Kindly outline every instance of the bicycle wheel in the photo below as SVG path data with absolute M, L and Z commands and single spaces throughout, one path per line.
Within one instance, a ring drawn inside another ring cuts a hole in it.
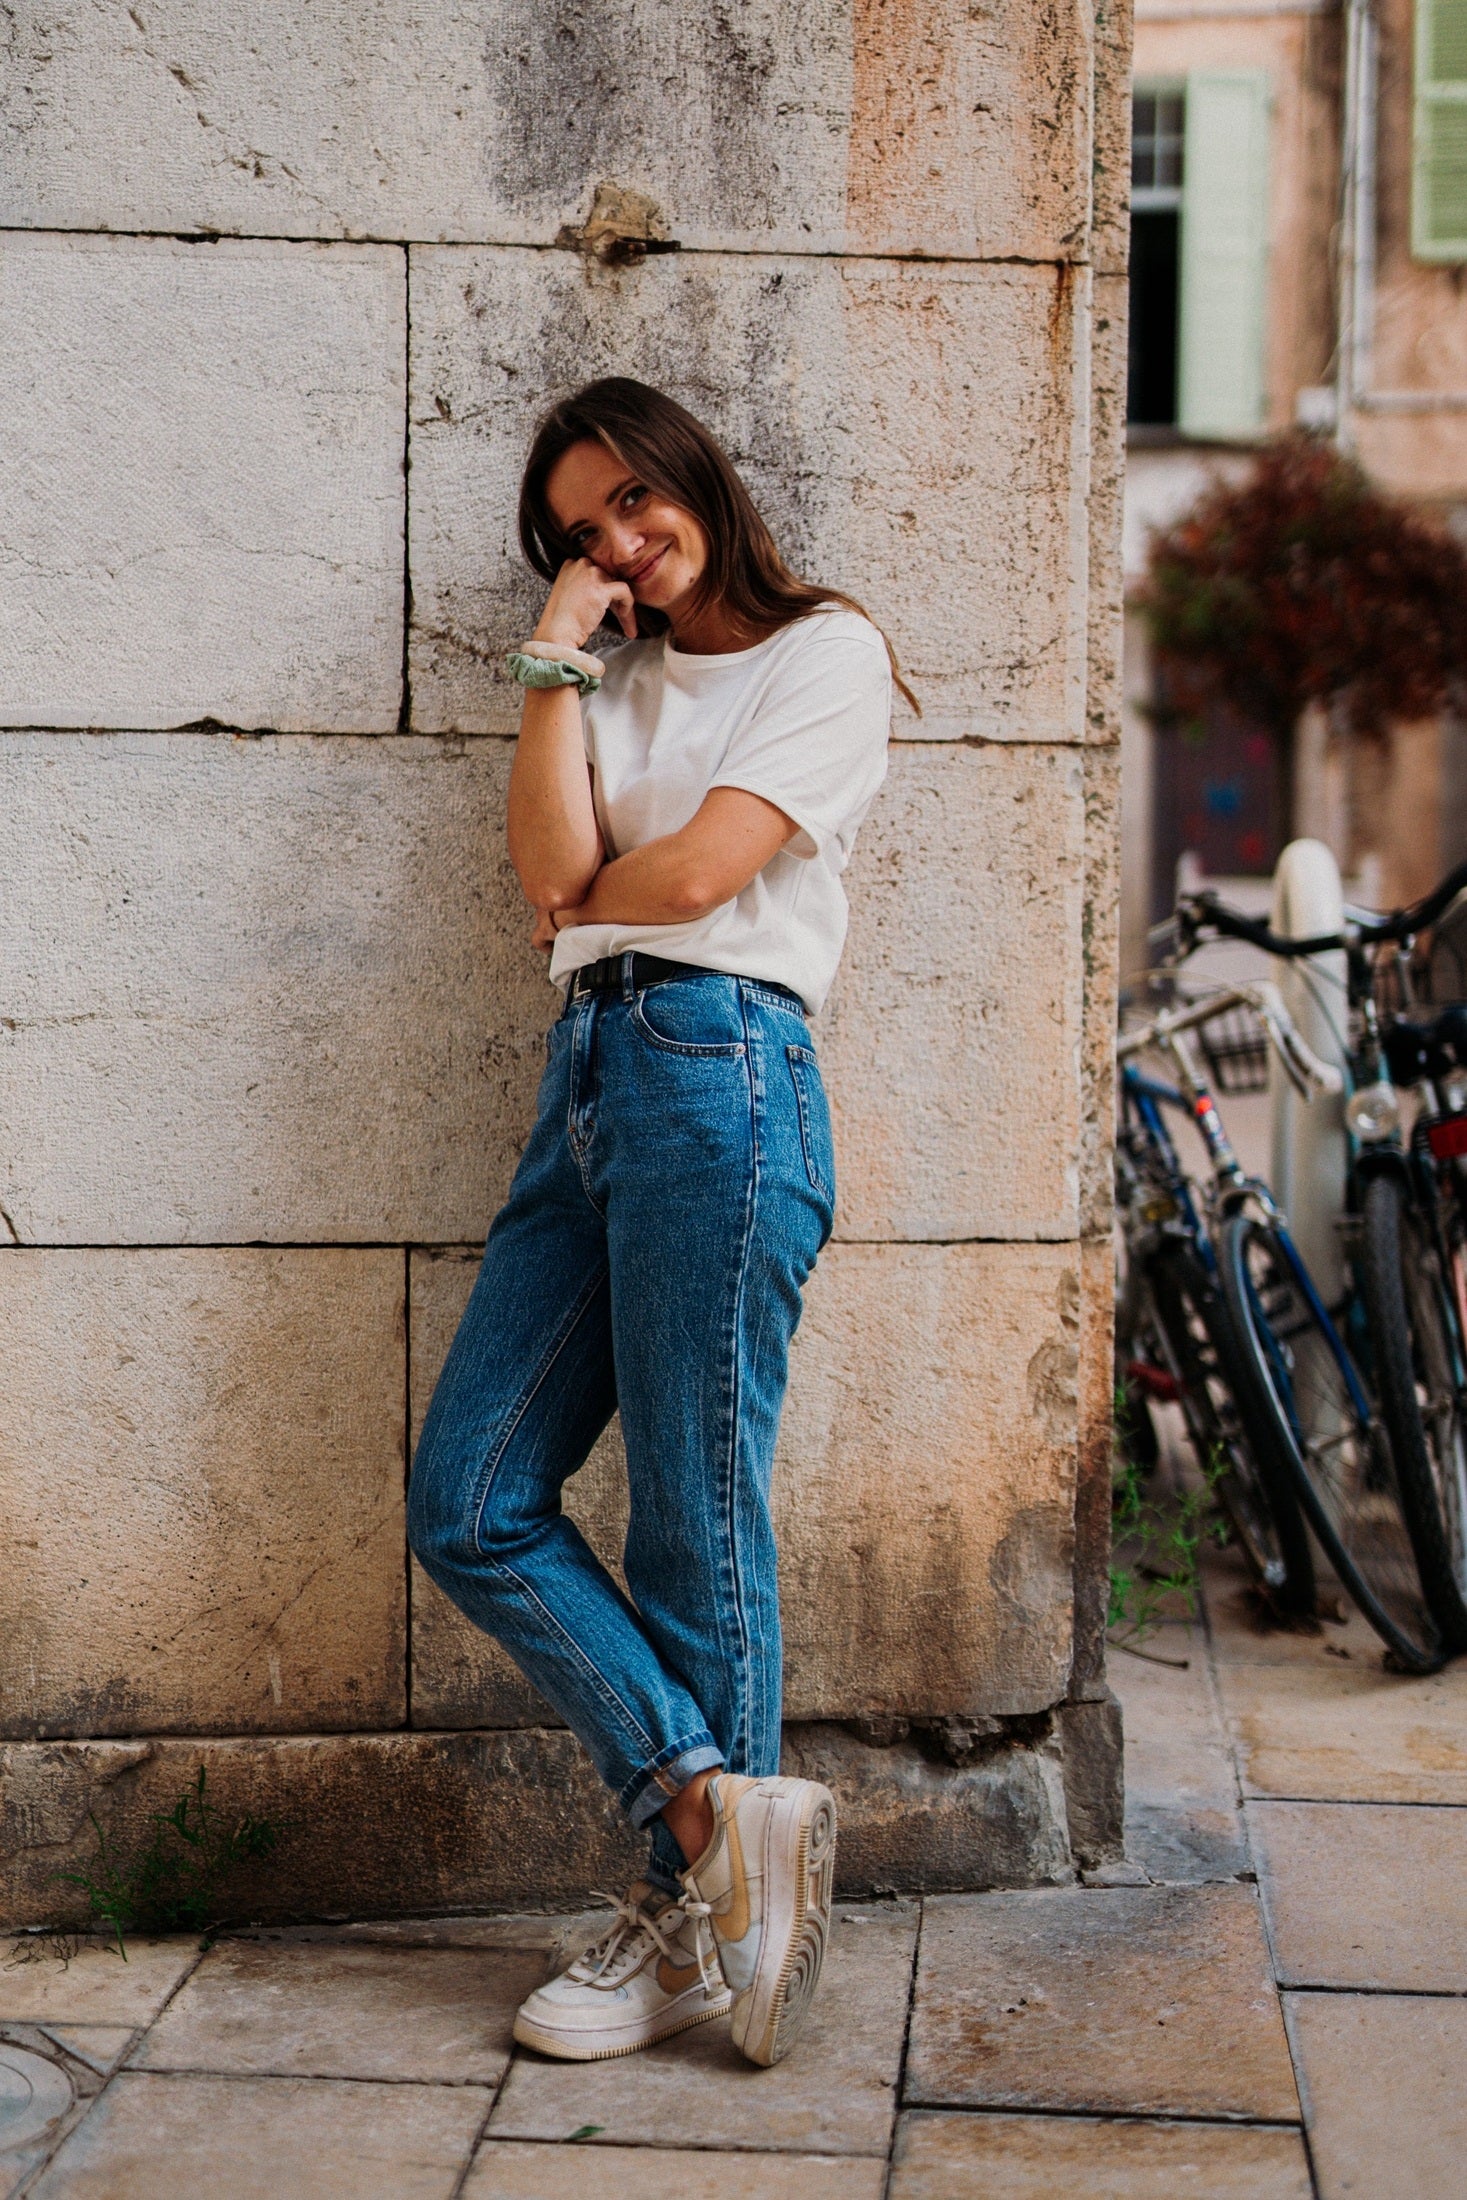
M 1456 1317 L 1433 1235 L 1403 1186 L 1394 1176 L 1380 1175 L 1368 1184 L 1364 1204 L 1361 1286 L 1370 1325 L 1381 1402 L 1422 1581 L 1444 1639 L 1457 1649 L 1467 1648 L 1467 1448 Z
M 1191 1246 L 1174 1242 L 1154 1255 L 1149 1266 L 1150 1300 L 1179 1392 L 1179 1399 L 1197 1461 L 1212 1486 L 1260 1587 L 1281 1611 L 1313 1611 L 1313 1567 L 1307 1536 L 1289 1480 L 1278 1476 L 1262 1458 L 1238 1406 L 1239 1350 L 1225 1306 L 1210 1275 Z
M 1384 1430 L 1372 1417 L 1364 1388 L 1284 1229 L 1237 1213 L 1225 1221 L 1219 1241 L 1222 1289 L 1243 1348 L 1240 1376 L 1279 1471 L 1291 1476 L 1305 1514 L 1341 1583 L 1402 1666 L 1417 1671 L 1434 1670 L 1443 1661 L 1439 1633 L 1426 1600 Z

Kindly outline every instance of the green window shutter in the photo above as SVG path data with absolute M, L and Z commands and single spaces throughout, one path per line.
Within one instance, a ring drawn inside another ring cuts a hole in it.
M 1264 414 L 1263 369 L 1269 163 L 1270 78 L 1264 71 L 1198 71 L 1187 78 L 1181 246 L 1178 421 L 1184 432 L 1201 436 L 1248 436 L 1262 429 Z
M 1412 250 L 1419 259 L 1449 263 L 1467 261 L 1467 0 L 1417 0 L 1412 199 Z

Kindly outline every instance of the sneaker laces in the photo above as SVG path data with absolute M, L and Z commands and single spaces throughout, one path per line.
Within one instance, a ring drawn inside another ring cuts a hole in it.
M 629 1896 L 617 1897 L 595 1888 L 592 1893 L 610 1905 L 614 1914 L 609 1925 L 568 1968 L 566 1975 L 583 1984 L 611 1988 L 636 1969 L 646 1957 L 649 1942 L 676 1968 L 687 1952 L 675 1946 L 673 1938 L 687 1918 L 695 1921 L 694 1952 L 705 1993 L 712 1995 L 716 1989 L 707 1964 L 711 1951 L 710 1905 L 689 1897 L 674 1900 L 655 1916 Z

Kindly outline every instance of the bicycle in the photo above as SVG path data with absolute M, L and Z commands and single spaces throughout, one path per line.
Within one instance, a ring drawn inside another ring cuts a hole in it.
M 1316 1399 L 1296 1411 L 1289 1442 L 1312 1496 L 1305 1504 L 1325 1515 L 1407 1640 L 1392 1643 L 1404 1662 L 1419 1670 L 1467 1644 L 1467 1217 L 1460 1155 L 1467 1154 L 1467 1012 L 1454 1007 L 1424 1027 L 1397 1009 L 1379 1013 L 1383 951 L 1393 951 L 1396 980 L 1410 1001 L 1409 955 L 1417 936 L 1439 918 L 1467 884 L 1466 863 L 1417 904 L 1383 916 L 1351 909 L 1341 932 L 1293 940 L 1204 893 L 1178 904 L 1179 937 L 1188 946 L 1211 934 L 1239 938 L 1289 960 L 1345 951 L 1348 1026 L 1344 1047 L 1352 1088 L 1344 1114 L 1349 1143 L 1343 1236 L 1354 1287 L 1342 1310 L 1372 1377 L 1381 1412 L 1374 1442 L 1356 1462 L 1329 1460 L 1330 1443 L 1344 1441 L 1338 1400 Z M 1237 1245 L 1223 1262 L 1236 1294 L 1262 1317 L 1269 1306 L 1285 1323 L 1299 1319 L 1287 1283 L 1266 1247 Z M 1414 1091 L 1418 1115 L 1409 1141 L 1402 1136 L 1401 1085 Z M 1287 1420 L 1281 1383 L 1267 1379 Z M 1360 1399 L 1350 1400 L 1358 1447 Z M 1259 1320 L 1266 1362 L 1268 1320 Z
M 1117 1322 L 1121 1439 L 1140 1464 L 1154 1463 L 1157 1447 L 1147 1398 L 1170 1397 L 1179 1402 L 1198 1465 L 1212 1484 L 1260 1588 L 1280 1613 L 1307 1614 L 1314 1609 L 1314 1575 L 1308 1538 L 1291 1481 L 1277 1469 L 1266 1429 L 1261 1443 L 1246 1385 L 1242 1341 L 1224 1291 L 1211 1228 L 1239 1202 L 1252 1198 L 1274 1212 L 1266 1188 L 1248 1180 L 1226 1133 L 1187 1036 L 1207 1025 L 1221 1027 L 1241 1009 L 1252 1011 L 1299 1091 L 1338 1089 L 1337 1075 L 1315 1058 L 1299 1037 L 1273 987 L 1236 986 L 1169 1010 L 1122 1032 L 1118 1044 L 1121 1104 L 1117 1138 L 1117 1197 L 1125 1265 Z M 1164 1118 L 1167 1110 L 1187 1115 L 1201 1134 L 1213 1173 L 1200 1210 Z M 1174 1068 L 1175 1087 L 1142 1073 L 1138 1058 L 1149 1051 L 1160 1052 Z

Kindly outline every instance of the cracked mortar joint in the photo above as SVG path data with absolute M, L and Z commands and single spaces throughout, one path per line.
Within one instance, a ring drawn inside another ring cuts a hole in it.
M 558 248 L 572 250 L 611 267 L 637 264 L 650 253 L 681 250 L 679 241 L 670 237 L 667 221 L 654 201 L 636 190 L 604 180 L 595 186 L 590 213 L 584 223 L 563 225 L 554 240 Z

